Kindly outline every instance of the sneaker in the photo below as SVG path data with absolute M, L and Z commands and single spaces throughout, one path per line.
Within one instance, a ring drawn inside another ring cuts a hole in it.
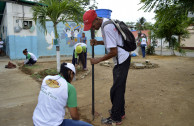
M 112 113 L 111 109 L 107 111 L 109 112 L 110 116 Z M 125 118 L 125 115 L 124 115 L 120 118 L 123 119 Z
M 108 125 L 112 124 L 121 125 L 122 123 L 122 121 L 115 121 L 110 118 L 112 117 L 107 117 L 109 118 L 103 118 L 101 121 L 102 124 L 110 124 Z

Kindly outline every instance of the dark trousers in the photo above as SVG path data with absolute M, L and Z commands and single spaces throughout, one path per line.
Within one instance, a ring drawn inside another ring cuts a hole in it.
M 146 44 L 142 44 L 141 46 L 142 54 L 143 59 L 145 56 L 145 48 Z
M 94 126 L 86 122 L 79 120 L 66 119 L 65 118 L 60 126 Z
M 32 65 L 36 63 L 36 61 L 31 58 L 30 58 L 28 62 L 25 64 L 32 64 Z
M 126 82 L 128 74 L 128 72 L 130 65 L 131 60 L 131 56 L 129 56 L 122 64 L 116 65 L 113 69 L 113 85 L 110 91 L 111 103 L 112 101 L 111 118 L 115 121 L 121 121 L 121 118 L 124 114 L 125 116 L 125 96 Z
M 80 60 L 83 60 L 83 59 L 80 58 L 81 55 L 85 56 L 84 57 L 83 56 L 84 60 L 85 61 L 81 61 L 84 69 L 85 67 L 86 69 L 87 63 L 87 50 L 86 48 L 86 52 L 83 52 L 79 54 L 78 53 L 79 59 L 78 63 L 77 62 L 77 58 L 75 58 L 75 54 L 74 56 L 75 50 L 73 52 L 72 64 L 75 66 L 75 64 L 78 64 L 79 64 Z

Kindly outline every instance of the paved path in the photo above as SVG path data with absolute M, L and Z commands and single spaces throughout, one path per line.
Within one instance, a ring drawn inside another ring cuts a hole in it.
M 28 75 L 27 75 L 22 72 L 17 68 L 13 69 L 8 69 L 4 68 L 6 64 L 10 61 L 9 58 L 5 57 L 0 57 L 0 126 L 31 126 L 32 124 L 32 114 L 35 106 L 37 102 L 38 94 L 40 86 L 40 84 L 39 84 Z
M 162 49 L 162 55 L 167 56 L 172 55 L 172 52 L 168 49 Z M 183 57 L 194 57 L 194 51 L 190 52 L 186 52 L 186 55 Z M 155 52 L 157 55 L 161 55 L 161 49 L 160 48 L 157 48 L 156 47 Z M 179 52 L 175 51 L 175 55 L 178 56 L 182 56 Z

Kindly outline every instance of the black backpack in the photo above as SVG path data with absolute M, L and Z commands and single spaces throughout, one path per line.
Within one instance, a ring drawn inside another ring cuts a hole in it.
M 117 45 L 119 47 L 120 47 L 129 52 L 134 51 L 136 48 L 137 47 L 136 44 L 135 38 L 131 31 L 129 30 L 127 26 L 123 21 L 115 20 L 110 20 L 103 23 L 103 29 L 105 25 L 110 24 L 114 24 L 116 28 L 120 33 L 122 37 L 124 43 L 123 45 L 125 46 L 121 46 Z

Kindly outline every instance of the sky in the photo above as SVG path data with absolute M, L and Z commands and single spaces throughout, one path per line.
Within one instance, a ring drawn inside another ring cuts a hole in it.
M 147 22 L 155 23 L 155 20 L 153 19 L 155 15 L 153 12 L 144 12 L 143 10 L 139 10 L 138 12 L 139 7 L 140 9 L 142 5 L 138 5 L 140 1 L 141 0 L 96 0 L 98 8 L 99 9 L 108 9 L 112 10 L 111 17 L 111 19 L 116 19 L 121 20 L 125 22 L 137 22 L 138 19 L 142 17 L 144 17 L 145 18 Z
M 142 7 L 142 4 L 138 5 L 140 2 L 140 0 L 95 0 L 98 4 L 97 3 L 98 9 L 108 9 L 112 10 L 111 17 L 111 19 L 117 19 L 126 22 L 135 22 L 142 17 L 144 17 L 145 18 L 147 22 L 151 22 L 153 25 L 155 22 L 155 20 L 153 19 L 155 15 L 153 12 L 144 12 L 143 10 L 139 10 L 138 12 L 138 9 Z M 91 4 L 92 4 L 94 0 L 91 0 Z M 34 1 L 36 0 L 32 0 L 30 1 Z

